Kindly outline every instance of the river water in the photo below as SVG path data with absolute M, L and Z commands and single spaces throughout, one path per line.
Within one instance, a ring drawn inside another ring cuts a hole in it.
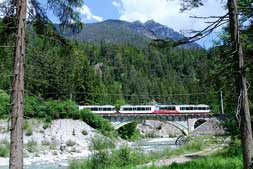
M 159 151 L 170 148 L 170 149 L 174 149 L 178 146 L 175 145 L 175 139 L 171 138 L 151 138 L 147 139 L 143 139 L 136 141 L 131 144 L 131 146 L 133 149 L 137 149 L 142 150 L 146 152 L 153 151 Z M 26 169 L 67 169 L 68 161 L 61 161 L 59 162 L 47 164 L 34 164 L 23 167 Z M 0 169 L 8 169 L 8 166 L 0 166 Z

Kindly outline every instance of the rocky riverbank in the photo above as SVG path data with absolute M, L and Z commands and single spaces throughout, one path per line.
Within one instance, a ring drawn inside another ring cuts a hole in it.
M 51 163 L 57 161 L 61 161 L 81 158 L 86 157 L 91 153 L 90 148 L 93 138 L 104 137 L 94 129 L 82 121 L 78 120 L 64 119 L 59 120 L 55 120 L 50 123 L 46 123 L 38 120 L 32 119 L 34 120 L 28 120 L 25 122 L 24 137 L 24 164 L 29 165 L 35 163 Z M 7 145 L 9 141 L 10 133 L 8 130 L 8 124 L 7 120 L 0 120 L 0 144 L 4 143 Z M 0 165 L 4 166 L 8 164 L 9 160 L 6 156 L 6 158 L 0 157 Z M 119 141 L 115 141 L 120 144 Z

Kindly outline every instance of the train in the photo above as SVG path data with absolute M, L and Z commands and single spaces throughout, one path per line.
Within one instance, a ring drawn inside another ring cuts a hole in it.
M 117 110 L 115 106 L 109 105 L 80 105 L 78 110 L 87 109 L 96 114 L 113 114 L 117 113 L 128 114 L 207 114 L 211 111 L 209 106 L 205 104 L 192 105 L 190 104 L 188 105 L 124 105 L 120 106 L 119 110 Z

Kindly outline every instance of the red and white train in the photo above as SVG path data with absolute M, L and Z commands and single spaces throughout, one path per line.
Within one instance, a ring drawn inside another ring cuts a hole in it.
M 116 106 L 108 105 L 95 105 L 79 106 L 79 110 L 84 109 L 88 109 L 92 112 L 98 114 L 112 114 L 116 113 L 129 114 L 206 114 L 210 113 L 210 109 L 208 105 L 202 104 L 198 104 L 200 105 L 125 105 L 121 106 L 119 110 L 117 111 L 115 107 Z

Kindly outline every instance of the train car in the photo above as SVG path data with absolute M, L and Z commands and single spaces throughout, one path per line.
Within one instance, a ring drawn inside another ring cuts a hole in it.
M 124 105 L 120 107 L 119 113 L 132 114 L 147 114 L 154 113 L 156 106 L 150 105 Z
M 79 105 L 79 110 L 86 109 L 87 109 L 94 113 L 99 114 L 109 114 L 116 113 L 116 111 L 115 106 L 109 105 L 86 105 L 88 106 L 84 105 L 84 107 L 82 104 L 80 107 Z
M 205 114 L 210 113 L 210 109 L 208 105 L 202 104 L 198 105 L 179 105 L 178 104 L 177 109 L 180 113 L 195 114 Z
M 156 114 L 176 114 L 180 113 L 177 105 L 157 105 L 156 108 L 157 109 L 153 112 Z

